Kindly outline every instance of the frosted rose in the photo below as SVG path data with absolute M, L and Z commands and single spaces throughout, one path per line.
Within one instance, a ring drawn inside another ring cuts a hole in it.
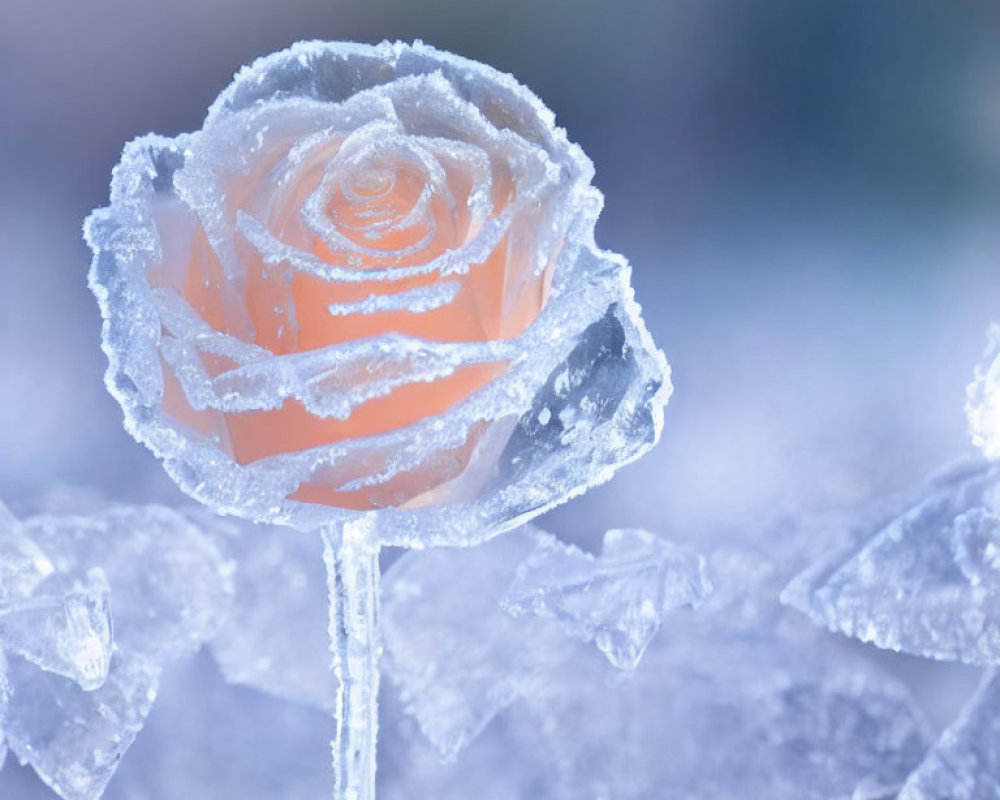
M 305 43 L 261 60 L 242 72 L 211 108 L 201 131 L 171 139 L 145 136 L 127 146 L 113 179 L 111 205 L 90 217 L 86 232 L 96 254 L 90 282 L 103 304 L 110 387 L 123 404 L 131 432 L 161 456 L 180 486 L 218 509 L 309 526 L 345 509 L 397 508 L 400 530 L 419 531 L 421 510 L 455 505 L 457 517 L 435 517 L 438 538 L 453 539 L 476 517 L 475 530 L 553 503 L 606 476 L 653 443 L 666 394 L 666 366 L 648 338 L 631 298 L 625 262 L 594 249 L 591 232 L 600 207 L 589 160 L 567 138 L 538 99 L 506 74 L 425 46 Z M 586 397 L 580 383 L 599 366 L 600 345 L 630 369 Z M 566 481 L 567 457 L 587 466 L 591 477 Z M 557 386 L 560 368 L 576 352 L 582 369 Z M 545 388 L 556 400 L 538 405 Z M 628 425 L 640 434 L 626 441 Z

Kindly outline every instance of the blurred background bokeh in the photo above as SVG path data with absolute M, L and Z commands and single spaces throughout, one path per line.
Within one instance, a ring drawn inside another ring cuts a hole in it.
M 85 284 L 89 258 L 79 230 L 89 209 L 106 203 L 109 174 L 125 141 L 152 130 L 167 135 L 199 128 L 208 105 L 242 64 L 301 39 L 419 39 L 511 72 L 543 99 L 596 164 L 596 184 L 607 196 L 597 242 L 628 257 L 649 327 L 673 365 L 675 386 L 660 447 L 605 486 L 548 515 L 540 524 L 567 539 L 593 548 L 609 527 L 641 527 L 691 544 L 735 536 L 780 549 L 766 537 L 783 518 L 849 509 L 913 485 L 937 466 L 970 450 L 962 407 L 966 383 L 985 343 L 985 328 L 1000 309 L 1000 4 L 901 0 L 806 3 L 795 0 L 188 0 L 144 4 L 122 0 L 1 0 L 0 19 L 0 498 L 22 511 L 52 484 L 85 485 L 119 500 L 183 500 L 152 457 L 122 430 L 120 408 L 103 389 L 98 309 Z M 927 669 L 899 661 L 889 665 L 920 687 Z M 930 698 L 931 707 L 947 720 L 953 700 Z

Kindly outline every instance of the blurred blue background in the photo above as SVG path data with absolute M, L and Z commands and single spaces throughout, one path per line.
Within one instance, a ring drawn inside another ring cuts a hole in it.
M 695 545 L 733 536 L 780 549 L 768 534 L 781 519 L 857 506 L 913 484 L 944 461 L 969 450 L 962 405 L 988 322 L 1000 313 L 1000 4 L 903 0 L 804 3 L 793 0 L 461 0 L 174 0 L 164 4 L 119 0 L 2 0 L 0 22 L 0 496 L 18 511 L 54 483 L 91 486 L 118 500 L 182 500 L 151 455 L 123 432 L 119 408 L 103 389 L 98 310 L 85 285 L 89 256 L 79 234 L 89 209 L 106 203 L 108 178 L 125 141 L 150 130 L 169 135 L 198 128 L 209 104 L 241 64 L 303 38 L 369 40 L 417 38 L 511 72 L 540 96 L 597 165 L 596 184 L 607 196 L 597 242 L 629 257 L 648 324 L 673 366 L 676 386 L 660 447 L 611 483 L 550 514 L 542 526 L 591 548 L 607 528 L 637 526 Z

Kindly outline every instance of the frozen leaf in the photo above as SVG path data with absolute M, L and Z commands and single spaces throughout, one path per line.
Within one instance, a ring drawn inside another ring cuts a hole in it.
M 569 634 L 584 641 L 594 641 L 616 667 L 633 670 L 660 626 L 665 612 L 685 606 L 697 606 L 710 590 L 704 559 L 689 549 L 662 540 L 642 530 L 612 530 L 605 534 L 601 557 L 597 558 L 553 539 L 541 540 L 536 550 L 518 566 L 514 580 L 503 601 L 505 608 L 516 617 L 529 612 L 556 619 Z
M 1000 706 L 1000 679 L 994 669 L 986 674 L 978 692 L 970 699 L 958 720 L 947 729 L 915 772 L 910 776 L 899 795 L 899 800 L 996 800 L 1000 795 L 1000 715 L 996 712 Z
M 920 500 L 891 521 L 872 530 L 859 530 L 854 546 L 815 563 L 793 581 L 782 598 L 828 628 L 885 648 L 932 658 L 981 664 L 1000 663 L 1000 509 L 997 504 L 1000 468 L 978 465 L 960 468 L 930 484 Z

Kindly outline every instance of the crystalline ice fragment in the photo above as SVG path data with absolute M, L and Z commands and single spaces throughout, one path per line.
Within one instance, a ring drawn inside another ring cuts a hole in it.
M 104 571 L 111 589 L 110 600 L 116 647 L 136 657 L 161 665 L 194 652 L 217 631 L 228 610 L 232 595 L 231 566 L 208 537 L 182 515 L 162 506 L 120 507 L 83 517 L 42 515 L 25 521 L 25 531 L 51 555 L 59 573 L 82 576 L 95 567 Z
M 107 597 L 114 626 L 114 643 L 107 679 L 91 692 L 63 676 L 41 670 L 24 658 L 11 656 L 11 697 L 5 722 L 8 744 L 19 760 L 32 766 L 41 778 L 65 800 L 97 800 L 145 720 L 156 694 L 160 673 L 169 663 L 193 652 L 215 633 L 228 610 L 232 593 L 230 565 L 198 527 L 177 513 L 158 506 L 132 507 L 122 506 L 86 516 L 41 516 L 24 521 L 22 528 L 52 558 L 56 583 L 70 581 L 70 603 L 81 602 L 100 617 L 102 598 Z M 58 632 L 59 611 L 45 608 L 48 581 L 14 614 L 29 613 L 32 601 L 40 604 L 31 613 L 52 614 L 50 630 L 39 625 L 39 633 Z M 55 657 L 37 642 L 17 647 L 36 662 Z M 58 646 L 70 649 L 79 630 L 70 626 L 61 635 L 74 634 Z M 28 643 L 27 627 L 17 632 Z M 103 573 L 111 594 L 100 582 Z
M 32 597 L 0 608 L 0 643 L 10 651 L 19 655 L 41 668 L 69 678 L 88 691 L 98 688 L 107 676 L 111 659 L 111 624 L 107 581 L 99 568 L 88 572 L 83 581 L 76 582 L 66 591 L 60 585 L 61 581 L 51 579 L 40 587 Z
M 573 637 L 587 641 L 596 640 L 613 664 L 632 669 L 659 625 L 660 616 L 668 609 L 696 603 L 708 589 L 702 560 L 692 552 L 661 541 L 642 531 L 611 531 L 605 539 L 605 553 L 598 559 L 565 545 L 529 525 L 519 531 L 471 550 L 443 549 L 405 555 L 387 572 L 382 613 L 388 673 L 400 687 L 406 709 L 415 716 L 424 734 L 443 755 L 452 756 L 469 742 L 537 676 L 555 669 L 574 649 Z
M 857 532 L 855 544 L 813 564 L 793 581 L 784 592 L 783 600 L 808 614 L 815 621 L 832 629 L 884 648 L 932 658 L 979 664 L 1000 663 L 1000 508 L 1000 468 L 979 465 L 961 467 L 931 482 L 916 503 L 886 524 Z
M 557 619 L 568 633 L 584 641 L 594 641 L 616 667 L 632 670 L 660 626 L 664 612 L 685 606 L 696 606 L 710 590 L 704 559 L 689 549 L 662 540 L 642 530 L 611 530 L 605 535 L 601 558 L 597 558 L 552 539 L 542 540 L 536 550 L 518 566 L 514 580 L 503 601 L 504 607 L 516 617 L 529 612 Z
M 29 596 L 37 586 L 54 572 L 53 565 L 40 548 L 25 535 L 20 524 L 13 516 L 2 502 L 0 502 L 0 605 Z
M 191 511 L 192 518 L 213 534 L 221 549 L 234 564 L 234 597 L 232 607 L 224 625 L 212 641 L 211 649 L 226 681 L 255 688 L 278 697 L 332 711 L 335 703 L 336 680 L 330 671 L 326 574 L 323 562 L 323 547 L 319 536 L 276 526 L 262 526 L 218 518 L 205 511 Z
M 987 458 L 995 459 L 1000 458 L 1000 322 L 991 326 L 989 333 L 989 345 L 980 366 L 976 368 L 975 381 L 968 387 L 966 409 L 973 441 L 978 446 L 982 449 Z
M 980 688 L 967 704 L 958 720 L 947 729 L 903 787 L 897 800 L 994 800 L 1000 796 L 1000 715 L 996 712 L 1000 706 L 1000 677 L 995 670 L 990 670 L 985 676 Z
M 527 525 L 520 530 L 470 550 L 442 548 L 405 555 L 387 571 L 384 582 L 382 619 L 387 672 L 400 689 L 405 706 L 417 719 L 423 732 L 443 756 L 453 756 L 482 730 L 496 714 L 516 698 L 528 679 L 564 659 L 572 643 L 553 621 L 533 617 L 517 620 L 504 611 L 501 604 L 518 564 L 531 554 L 543 534 Z
M 86 691 L 72 681 L 39 669 L 16 656 L 10 659 L 10 672 L 13 689 L 4 723 L 9 745 L 21 761 L 29 763 L 46 783 L 65 800 L 97 800 L 144 722 L 156 693 L 158 671 L 139 659 L 123 658 L 115 655 L 107 680 L 96 691 Z

